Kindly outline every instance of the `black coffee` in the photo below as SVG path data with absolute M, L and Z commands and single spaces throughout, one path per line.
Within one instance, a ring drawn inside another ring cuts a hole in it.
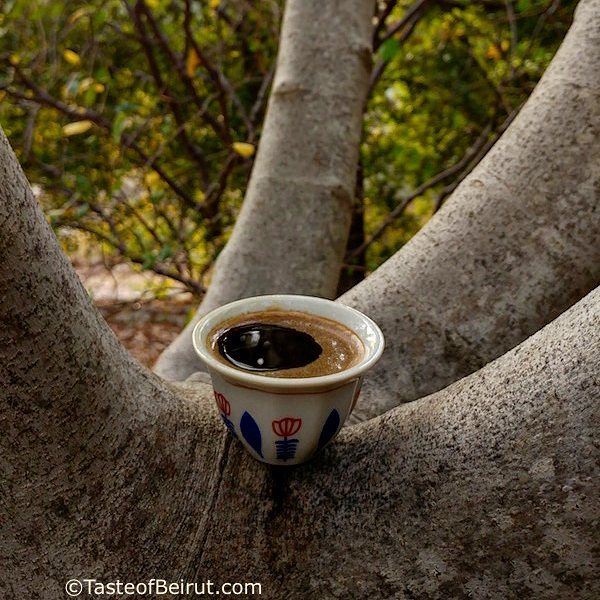
M 219 360 L 241 370 L 260 373 L 272 377 L 313 377 L 340 372 L 358 363 L 364 355 L 364 347 L 359 337 L 352 331 L 338 322 L 322 317 L 297 311 L 287 311 L 273 309 L 239 315 L 217 325 L 209 334 L 208 344 L 214 356 Z
M 323 349 L 310 334 L 292 328 L 274 324 L 256 322 L 231 328 L 227 330 L 218 337 L 217 344 L 221 355 L 234 365 L 242 369 L 253 371 L 269 371 L 304 367 L 317 359 L 321 354 Z

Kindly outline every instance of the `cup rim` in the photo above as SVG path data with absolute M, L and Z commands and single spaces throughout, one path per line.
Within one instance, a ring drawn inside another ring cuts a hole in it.
M 193 347 L 199 357 L 207 366 L 229 380 L 242 385 L 268 390 L 288 390 L 292 388 L 300 390 L 340 385 L 359 378 L 379 360 L 384 349 L 384 337 L 382 331 L 374 321 L 358 310 L 335 301 L 313 296 L 289 294 L 270 294 L 250 297 L 231 302 L 215 309 L 203 316 L 193 329 L 192 336 Z M 206 343 L 208 335 L 218 323 L 226 319 L 231 310 L 248 304 L 249 312 L 257 312 L 267 309 L 270 303 L 275 304 L 287 301 L 304 303 L 303 307 L 290 307 L 289 309 L 321 316 L 318 312 L 311 311 L 311 306 L 327 305 L 338 310 L 349 312 L 360 321 L 375 338 L 374 348 L 369 349 L 365 341 L 365 336 L 355 328 L 347 325 L 361 340 L 365 348 L 365 355 L 360 362 L 347 369 L 335 373 L 311 377 L 296 378 L 272 377 L 244 371 L 233 367 L 216 359 L 209 350 Z

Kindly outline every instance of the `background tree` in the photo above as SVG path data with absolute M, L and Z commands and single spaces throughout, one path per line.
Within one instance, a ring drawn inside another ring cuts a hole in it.
M 165 276 L 200 297 L 210 280 L 210 268 L 225 243 L 240 208 L 260 131 L 267 92 L 272 78 L 282 4 L 276 1 L 253 3 L 238 0 L 215 2 L 151 0 L 39 1 L 9 0 L 0 6 L 0 74 L 0 117 L 50 220 L 69 253 L 100 248 L 108 266 L 124 261 Z M 374 5 L 372 44 L 375 63 L 368 86 L 360 164 L 353 201 L 352 221 L 338 293 L 346 291 L 407 242 L 481 158 L 529 94 L 566 32 L 575 3 L 538 0 L 463 2 L 390 0 Z
M 600 304 L 598 285 L 598 197 L 600 138 L 600 5 L 594 0 L 582 0 L 570 32 L 537 89 L 485 161 L 461 183 L 436 216 L 398 254 L 343 299 L 376 316 L 392 340 L 384 358 L 389 376 L 376 375 L 366 384 L 367 408 L 371 415 L 450 383 L 446 389 L 344 430 L 339 440 L 308 466 L 282 471 L 270 469 L 252 460 L 214 419 L 210 387 L 197 381 L 169 385 L 131 360 L 99 317 L 53 235 L 4 136 L 0 142 L 0 322 L 2 500 L 1 589 L 6 597 L 62 598 L 64 581 L 71 577 L 142 580 L 159 575 L 175 580 L 262 581 L 266 597 L 430 597 L 467 596 L 596 597 L 592 529 L 597 520 L 597 413 Z M 362 0 L 340 3 L 337 11 L 310 0 L 289 0 L 282 28 L 282 44 L 263 136 L 252 179 L 271 167 L 275 181 L 295 174 L 289 163 L 268 161 L 281 144 L 272 121 L 284 115 L 282 126 L 308 129 L 315 121 L 314 107 L 327 105 L 332 89 L 313 85 L 336 66 L 342 82 L 363 82 L 372 6 Z M 324 189 L 323 203 L 345 201 L 351 181 L 346 159 L 353 152 L 348 143 Z M 251 192 L 235 230 L 280 206 L 281 198 L 268 190 L 262 208 Z M 228 278 L 218 273 L 237 262 L 228 254 L 216 264 L 212 298 L 229 295 Z M 338 101 L 335 114 L 340 128 L 359 130 L 360 113 Z M 286 234 L 270 238 L 272 254 L 298 260 Z M 232 274 L 248 288 L 264 268 L 254 260 Z M 241 233 L 231 235 L 241 254 L 253 257 L 252 240 Z M 527 340 L 467 378 L 452 382 L 529 335 Z M 335 141 L 336 128 L 326 127 L 319 140 L 325 147 Z M 307 69 L 312 41 L 318 49 L 319 69 Z M 293 114 L 300 93 L 309 110 Z M 404 396 L 399 393 L 407 379 L 417 383 Z M 329 253 L 323 260 L 341 262 L 344 253 Z M 320 272 L 335 272 L 331 265 L 318 265 Z M 327 166 L 319 163 L 313 168 L 328 175 Z M 343 61 L 336 50 L 345 43 Z M 302 226 L 295 229 L 302 246 Z

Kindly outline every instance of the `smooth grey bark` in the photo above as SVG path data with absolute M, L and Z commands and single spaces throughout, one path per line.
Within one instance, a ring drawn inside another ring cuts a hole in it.
M 352 416 L 355 421 L 368 419 L 397 405 L 429 394 L 472 372 L 503 353 L 539 329 L 600 283 L 600 2 L 589 0 L 579 3 L 571 30 L 528 102 L 506 132 L 471 175 L 457 189 L 444 206 L 412 240 L 365 281 L 339 299 L 367 313 L 383 328 L 387 348 L 381 361 L 366 379 L 363 395 Z
M 171 560 L 168 534 L 196 539 L 207 493 L 218 472 L 216 457 L 223 439 L 215 429 L 209 409 L 203 410 L 136 363 L 122 347 L 95 308 L 45 220 L 4 134 L 0 131 L 0 598 L 64 598 L 63 585 L 56 583 L 91 560 L 114 565 L 120 547 L 135 552 L 132 547 L 121 543 L 134 529 L 159 520 L 164 522 L 157 539 L 146 539 L 146 548 L 137 548 L 145 556 L 155 553 L 166 561 Z M 157 490 L 176 473 L 182 478 L 171 499 Z M 159 514 L 170 506 L 176 510 L 163 521 Z M 125 577 L 129 568 L 124 562 L 119 570 Z
M 167 385 L 129 358 L 96 312 L 50 230 L 4 137 L 0 135 L 0 597 L 64 599 L 63 583 L 71 577 L 94 577 L 102 580 L 142 581 L 151 578 L 263 582 L 263 598 L 335 598 L 562 597 L 595 598 L 600 595 L 594 542 L 597 536 L 599 483 L 597 438 L 600 354 L 600 290 L 596 290 L 521 345 L 474 374 L 433 395 L 397 408 L 371 421 L 346 428 L 324 453 L 306 466 L 280 471 L 256 463 L 225 431 L 215 412 L 209 386 L 199 383 Z
M 314 0 L 288 0 L 284 14 L 277 67 L 258 152 L 243 206 L 228 244 L 217 260 L 209 289 L 194 319 L 157 361 L 155 372 L 168 379 L 183 380 L 202 367 L 191 345 L 191 330 L 201 316 L 216 307 L 239 298 L 271 293 L 294 293 L 334 297 L 349 230 L 364 103 L 368 87 L 371 62 L 371 20 L 374 4 L 372 0 L 339 0 L 325 3 Z
M 600 290 L 595 291 L 529 340 L 473 375 L 432 396 L 399 407 L 379 418 L 344 429 L 337 441 L 312 462 L 299 468 L 271 469 L 255 461 L 226 432 L 216 415 L 210 387 L 201 383 L 166 386 L 127 357 L 96 313 L 49 229 L 3 136 L 0 142 L 0 280 L 1 284 L 0 405 L 0 594 L 5 598 L 64 599 L 64 582 L 73 577 L 137 582 L 159 577 L 174 581 L 261 581 L 264 598 L 300 598 L 597 597 L 600 592 L 593 549 L 598 517 L 598 404 L 600 361 Z

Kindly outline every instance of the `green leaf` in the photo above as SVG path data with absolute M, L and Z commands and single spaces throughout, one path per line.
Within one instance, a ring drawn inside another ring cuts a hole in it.
M 109 17 L 108 12 L 105 10 L 101 9 L 101 10 L 96 11 L 93 16 L 93 23 L 96 28 L 100 28 L 107 21 Z
M 168 258 L 173 254 L 173 250 L 171 246 L 167 244 L 167 245 L 163 246 L 160 251 L 156 257 L 157 262 L 163 261 L 164 260 Z
M 89 204 L 85 203 L 78 207 L 78 208 L 75 213 L 76 218 L 80 218 L 82 217 L 89 212 Z
M 89 179 L 85 175 L 81 174 L 77 174 L 75 178 L 76 184 L 78 191 L 86 193 L 91 191 L 91 183 Z
M 150 195 L 150 199 L 153 204 L 155 204 L 159 202 L 163 199 L 165 195 L 163 191 L 161 190 L 153 190 Z
M 143 259 L 142 268 L 145 269 L 151 269 L 156 263 L 156 256 L 149 252 L 145 252 L 143 256 L 144 261 Z
M 382 43 L 378 51 L 379 57 L 385 62 L 389 61 L 398 53 L 400 49 L 400 44 L 395 38 L 391 38 Z
M 123 132 L 127 125 L 127 118 L 124 112 L 118 112 L 113 122 L 111 130 L 111 135 L 114 141 L 117 142 L 119 141 Z
M 107 84 L 111 81 L 111 77 L 109 71 L 106 66 L 101 66 L 95 70 L 94 75 L 95 80 L 101 83 Z
M 89 107 L 94 105 L 96 97 L 96 93 L 92 86 L 85 91 L 83 98 L 84 105 Z

